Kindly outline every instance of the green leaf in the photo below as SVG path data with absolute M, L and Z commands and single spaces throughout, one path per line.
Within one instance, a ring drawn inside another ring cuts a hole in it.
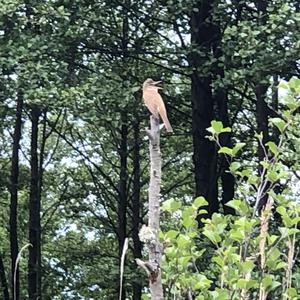
M 216 262 L 220 267 L 222 267 L 226 264 L 225 263 L 224 259 L 219 256 L 214 256 L 212 259 L 212 261 Z
M 169 231 L 165 233 L 165 239 L 172 239 L 176 238 L 179 233 L 178 231 L 174 230 L 169 230 Z
M 231 173 L 235 173 L 241 166 L 241 164 L 237 162 L 233 162 L 231 163 L 229 168 Z
M 260 161 L 259 164 L 263 166 L 264 169 L 268 170 L 269 166 L 270 168 L 270 163 L 268 161 L 264 160 L 262 161 Z
M 209 288 L 212 282 L 212 281 L 208 279 L 205 275 L 199 274 L 197 276 L 197 282 L 194 286 L 194 289 L 198 290 L 199 289 L 205 289 Z
M 197 223 L 195 219 L 196 215 L 196 210 L 195 208 L 191 206 L 192 207 L 185 207 L 182 213 L 182 225 L 187 229 L 193 228 L 193 227 L 197 226 Z
M 287 90 L 288 89 L 288 85 L 285 81 L 281 81 L 278 86 L 279 88 Z
M 286 294 L 290 297 L 297 297 L 298 294 L 296 289 L 294 288 L 288 288 Z
M 226 154 L 232 156 L 233 156 L 233 150 L 231 148 L 227 147 L 221 147 L 218 151 L 218 153 Z
M 289 237 L 291 235 L 298 234 L 300 231 L 298 228 L 290 228 L 289 227 L 288 232 Z
M 171 213 L 181 208 L 182 204 L 178 201 L 177 202 L 174 198 L 170 198 L 172 199 L 169 199 L 163 202 L 161 210 L 164 211 L 171 212 Z
M 236 285 L 238 289 L 239 288 L 246 289 L 247 287 L 247 283 L 248 285 L 249 280 L 243 278 L 238 280 Z
M 243 241 L 245 237 L 245 234 L 242 230 L 238 229 L 231 229 L 230 234 L 230 238 L 236 241 L 241 242 Z
M 270 122 L 276 126 L 281 133 L 283 133 L 284 129 L 286 125 L 285 121 L 280 118 L 272 118 L 271 117 Z
M 227 290 L 216 289 L 215 291 L 211 291 L 210 294 L 212 297 L 212 299 L 217 300 L 228 300 L 230 299 L 229 294 Z
M 268 253 L 267 255 L 267 259 L 271 262 L 275 261 L 281 256 L 281 252 L 276 248 L 272 248 Z
M 267 173 L 267 178 L 272 182 L 276 182 L 279 178 L 278 173 L 276 171 L 272 170 Z
M 271 276 L 267 276 L 263 278 L 262 281 L 262 285 L 265 289 L 269 287 L 270 285 L 271 287 L 272 282 L 272 278 Z
M 277 287 L 281 287 L 282 286 L 281 282 L 280 282 L 273 280 L 271 286 L 268 290 L 271 291 L 277 288 Z
M 233 208 L 237 213 L 242 214 L 247 214 L 249 212 L 249 208 L 247 202 L 244 200 L 234 199 L 226 203 L 226 206 Z
M 278 238 L 278 236 L 274 235 L 269 235 L 267 236 L 268 242 L 269 245 L 273 245 Z
M 287 263 L 282 261 L 278 263 L 275 268 L 276 270 L 281 269 L 285 269 L 287 267 Z
M 279 154 L 278 153 L 278 148 L 276 144 L 274 142 L 270 141 L 265 144 L 269 147 L 269 148 L 271 152 L 275 155 Z
M 296 77 L 292 77 L 289 81 L 288 84 L 293 93 L 298 94 L 300 91 L 300 79 Z
M 246 273 L 247 273 L 253 270 L 255 266 L 254 262 L 252 261 L 245 261 L 241 263 L 241 267 L 243 272 Z
M 218 134 L 222 131 L 220 130 L 224 127 L 223 126 L 221 122 L 218 122 L 221 123 L 222 127 L 221 128 L 219 124 L 218 126 L 218 123 L 215 123 L 218 121 L 212 121 L 211 123 L 211 127 L 208 127 L 206 130 L 214 135 L 214 134 Z
M 191 260 L 192 258 L 192 256 L 182 256 L 184 257 L 179 257 L 178 260 L 178 264 L 184 268 L 186 268 Z
M 206 228 L 208 229 L 204 229 L 203 233 L 212 243 L 217 244 L 221 241 L 221 238 L 219 234 L 215 232 L 212 232 L 210 229 Z
M 212 122 L 211 120 L 211 127 L 207 128 L 207 131 L 211 132 L 213 134 L 218 134 L 227 132 L 231 132 L 231 129 L 228 127 L 224 128 L 222 122 L 213 120 Z
M 288 236 L 288 228 L 283 227 L 279 227 L 279 230 L 283 238 Z
M 194 200 L 193 205 L 196 209 L 197 208 L 208 205 L 208 203 L 205 199 L 204 197 L 200 196 L 198 197 Z
M 166 247 L 164 250 L 164 254 L 168 257 L 173 258 L 177 256 L 177 247 L 173 246 L 169 246 L 171 247 Z
M 234 156 L 247 144 L 243 143 L 237 143 L 232 150 L 232 155 Z

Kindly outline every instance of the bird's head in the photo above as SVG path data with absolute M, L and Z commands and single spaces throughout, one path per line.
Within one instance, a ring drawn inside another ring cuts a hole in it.
M 161 83 L 161 81 L 154 81 L 153 79 L 149 78 L 145 80 L 143 84 L 143 89 L 149 88 L 162 89 L 162 88 L 156 85 L 159 83 Z

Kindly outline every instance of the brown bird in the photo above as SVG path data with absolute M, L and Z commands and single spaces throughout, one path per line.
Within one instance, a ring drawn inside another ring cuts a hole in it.
M 148 108 L 151 113 L 155 118 L 159 119 L 159 115 L 160 116 L 166 128 L 167 132 L 173 132 L 173 130 L 168 119 L 166 111 L 165 105 L 160 94 L 159 95 L 158 90 L 163 88 L 156 86 L 156 85 L 162 81 L 154 81 L 150 78 L 149 78 L 144 81 L 143 86 L 143 97 L 145 106 Z

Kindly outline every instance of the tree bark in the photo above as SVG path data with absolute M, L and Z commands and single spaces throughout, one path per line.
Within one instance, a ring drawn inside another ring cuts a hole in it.
M 226 206 L 226 203 L 234 198 L 235 180 L 233 175 L 229 172 L 230 158 L 224 154 L 219 157 L 219 167 L 221 179 L 222 191 L 222 202 L 224 214 L 236 214 L 233 208 Z M 214 93 L 215 102 L 217 106 L 218 110 L 218 116 L 219 120 L 223 122 L 224 127 L 230 127 L 231 125 L 229 120 L 228 107 L 228 94 L 226 86 L 222 86 L 217 88 Z M 220 66 L 219 63 L 220 63 L 219 59 L 223 57 L 222 44 L 221 45 L 222 37 L 221 30 L 219 24 L 215 26 L 215 36 L 213 48 L 213 52 L 214 56 L 217 60 L 217 65 L 214 70 L 216 76 L 222 79 L 225 77 L 224 66 Z M 222 147 L 232 147 L 231 137 L 231 133 L 222 133 L 220 136 L 220 143 Z
M 41 243 L 41 232 L 40 211 L 41 205 L 39 195 L 39 175 L 38 152 L 38 127 L 40 112 L 39 108 L 35 106 L 31 110 L 31 120 L 32 124 L 31 135 L 31 156 L 30 160 L 31 176 L 30 190 L 29 203 L 29 241 L 32 246 L 29 249 L 28 272 L 28 294 L 30 300 L 41 299 L 41 288 L 39 284 L 40 269 Z
M 23 96 L 21 92 L 18 92 L 17 99 L 14 131 L 13 138 L 12 160 L 11 164 L 10 187 L 10 219 L 9 223 L 10 229 L 10 245 L 11 267 L 11 289 L 12 299 L 17 300 L 19 299 L 19 270 L 18 265 L 16 268 L 16 262 L 19 250 L 18 241 L 18 194 L 19 172 L 19 152 L 21 136 L 22 120 L 23 100 Z M 14 283 L 14 274 L 16 274 L 15 278 L 16 278 Z
M 278 95 L 278 91 L 279 77 L 278 75 L 274 75 L 273 78 L 272 95 L 272 109 L 276 111 L 278 111 L 279 102 Z M 277 144 L 279 142 L 280 136 L 280 132 L 278 128 L 274 126 L 273 128 L 272 137 L 274 141 Z
M 149 206 L 148 215 L 149 217 L 148 226 L 152 234 L 152 238 L 147 245 L 149 249 L 149 262 L 152 267 L 152 270 L 150 278 L 150 286 L 151 300 L 163 300 L 163 289 L 161 280 L 161 276 L 160 265 L 162 254 L 162 246 L 159 241 L 160 219 L 160 195 L 161 173 L 161 163 L 160 140 L 159 121 L 152 116 L 150 118 L 151 122 L 150 139 L 150 173 L 149 196 Z
M 269 138 L 268 117 L 268 110 L 267 105 L 265 101 L 266 94 L 268 87 L 267 85 L 259 84 L 255 87 L 255 92 L 257 103 L 256 107 L 257 119 L 257 124 L 258 132 L 263 134 L 263 137 L 262 142 L 264 146 L 266 142 L 267 142 Z M 259 144 L 258 147 L 258 157 L 260 161 L 264 159 L 265 156 L 263 147 Z
M 121 128 L 121 139 L 119 151 L 120 161 L 119 191 L 118 212 L 118 234 L 119 256 L 119 266 L 121 263 L 121 259 L 123 248 L 124 242 L 126 237 L 127 219 L 126 212 L 127 214 L 127 201 L 128 203 L 127 196 L 127 163 L 128 151 L 127 147 L 128 141 L 128 131 L 127 118 L 127 114 L 124 110 L 121 115 L 121 119 L 122 123 Z M 126 293 L 123 287 L 122 295 L 122 299 L 126 299 Z
M 128 124 L 127 113 L 124 109 L 121 113 L 121 139 L 119 152 L 120 158 L 120 173 L 119 192 L 118 215 L 118 233 L 119 255 L 119 266 L 121 266 L 121 260 L 123 249 L 124 244 L 126 237 L 127 221 L 127 217 L 128 195 L 127 188 L 128 176 L 127 171 L 128 143 Z M 122 25 L 122 49 L 124 57 L 124 62 L 126 62 L 128 53 L 129 31 L 129 27 L 128 12 L 124 7 L 123 12 L 124 15 Z M 126 299 L 126 291 L 124 287 L 125 278 L 122 278 L 123 282 L 121 294 L 122 295 L 121 299 L 124 300 Z M 129 1 L 127 0 L 125 2 L 126 8 L 128 4 L 129 6 Z
M 42 195 L 43 181 L 44 169 L 43 167 L 44 163 L 44 159 L 45 149 L 47 137 L 47 110 L 43 110 L 42 133 L 42 140 L 40 144 L 40 149 L 38 165 L 39 174 L 38 189 L 38 198 L 40 202 L 40 211 L 42 211 L 42 205 L 41 207 L 42 201 Z M 40 252 L 38 266 L 39 264 L 40 271 L 38 274 L 38 287 L 40 288 L 40 292 L 41 296 L 39 297 L 42 297 L 42 254 L 41 256 L 42 250 L 42 231 L 41 229 L 40 236 L 40 245 L 39 254 Z M 38 299 L 41 300 L 41 298 Z
M 132 228 L 133 248 L 133 253 L 135 258 L 142 258 L 142 245 L 139 238 L 139 229 L 141 221 L 140 210 L 140 161 L 140 133 L 139 122 L 137 121 L 134 125 L 134 134 L 133 157 L 133 186 L 132 209 L 132 222 L 133 230 Z M 133 284 L 133 300 L 140 300 L 142 295 L 142 286 L 139 282 L 135 281 Z
M 265 157 L 265 153 L 264 148 L 266 143 L 269 139 L 268 110 L 266 99 L 266 95 L 268 88 L 268 84 L 262 82 L 262 80 L 266 80 L 264 72 L 258 76 L 258 80 L 255 84 L 254 90 L 256 97 L 256 104 L 257 126 L 258 132 L 263 134 L 262 143 L 258 143 L 258 157 L 259 161 L 263 161 Z M 267 5 L 268 5 L 266 0 L 256 0 L 255 4 L 259 13 L 258 24 L 265 24 L 267 20 Z M 258 210 L 261 211 L 261 210 L 267 202 L 268 198 L 267 194 L 263 192 L 265 195 L 260 201 L 258 205 Z M 269 185 L 267 185 L 265 190 L 269 189 Z M 262 171 L 262 167 L 260 165 L 260 172 Z
M 0 255 L 0 277 L 1 287 L 3 295 L 3 299 L 5 300 L 9 300 L 9 291 L 7 282 L 6 277 L 4 264 L 1 252 Z
M 215 31 L 211 16 L 212 6 L 211 0 L 204 0 L 197 2 L 191 14 L 190 27 L 191 25 L 191 39 L 192 45 L 196 48 L 190 56 L 190 65 L 194 70 L 191 76 L 192 120 L 192 129 L 194 153 L 193 158 L 195 170 L 196 196 L 204 196 L 208 202 L 208 217 L 219 209 L 219 205 L 217 197 L 216 159 L 216 146 L 206 138 L 207 134 L 206 128 L 210 127 L 211 122 L 214 118 L 214 99 L 212 93 L 212 78 L 210 73 L 201 74 L 203 65 L 210 57 L 212 49 L 212 42 Z M 199 55 L 200 50 L 205 57 Z

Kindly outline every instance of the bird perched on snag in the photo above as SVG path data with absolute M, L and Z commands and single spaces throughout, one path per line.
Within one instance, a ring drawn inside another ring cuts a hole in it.
M 167 132 L 173 132 L 173 130 L 168 119 L 166 110 L 165 105 L 160 94 L 158 92 L 159 89 L 163 89 L 160 87 L 156 85 L 162 81 L 154 81 L 150 78 L 149 78 L 144 81 L 143 86 L 143 97 L 145 106 L 147 107 L 153 116 L 157 119 L 161 118 L 166 128 Z

